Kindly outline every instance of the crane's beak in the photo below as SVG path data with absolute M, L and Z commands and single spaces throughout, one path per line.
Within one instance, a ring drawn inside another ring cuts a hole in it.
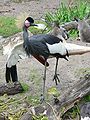
M 39 26 L 37 24 L 31 23 L 30 22 L 30 26 Z

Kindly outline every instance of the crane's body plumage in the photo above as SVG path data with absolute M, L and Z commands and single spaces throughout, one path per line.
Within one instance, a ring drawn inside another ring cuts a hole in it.
M 47 35 L 43 34 L 39 34 L 41 35 L 34 35 L 30 37 L 27 39 L 27 43 L 25 42 L 24 41 L 24 46 L 25 50 L 28 55 L 30 54 L 35 55 L 42 55 L 45 59 L 49 58 L 49 56 L 57 57 L 58 54 L 58 57 L 64 58 L 67 54 L 68 57 L 68 53 L 67 50 L 62 42 L 62 40 L 57 37 L 56 37 L 52 35 L 46 34 Z

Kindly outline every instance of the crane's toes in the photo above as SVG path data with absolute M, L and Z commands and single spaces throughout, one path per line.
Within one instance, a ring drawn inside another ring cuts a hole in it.
M 59 81 L 60 84 L 60 80 L 58 76 L 60 74 L 55 74 L 53 80 L 53 82 L 54 80 L 57 86 Z
M 40 103 L 42 104 L 45 100 L 45 98 L 43 94 L 41 94 L 40 99 Z

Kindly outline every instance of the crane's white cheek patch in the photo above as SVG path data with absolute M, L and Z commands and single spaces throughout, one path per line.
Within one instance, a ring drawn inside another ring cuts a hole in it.
M 60 43 L 56 43 L 51 45 L 47 43 L 46 44 L 51 54 L 53 54 L 58 53 L 62 55 L 66 55 L 67 53 L 66 48 L 63 43 L 59 42 Z

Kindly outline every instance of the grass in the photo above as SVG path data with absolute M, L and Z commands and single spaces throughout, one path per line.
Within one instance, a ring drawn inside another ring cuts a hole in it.
M 27 92 L 29 89 L 29 85 L 25 83 L 21 83 L 22 86 L 24 91 L 22 92 Z
M 13 17 L 9 17 L 1 16 L 0 19 L 0 35 L 4 37 L 6 37 L 16 34 L 14 33 L 20 32 L 20 28 L 19 30 L 15 24 L 15 18 Z

